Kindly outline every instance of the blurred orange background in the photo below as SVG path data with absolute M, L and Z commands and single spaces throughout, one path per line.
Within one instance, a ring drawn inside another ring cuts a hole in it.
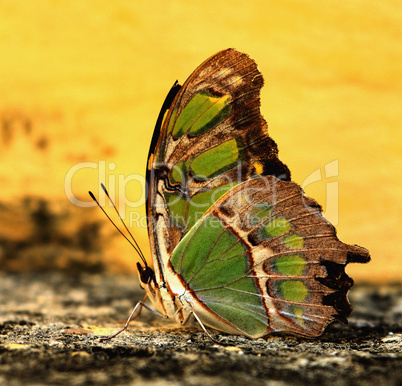
M 348 273 L 358 281 L 400 281 L 402 262 L 399 254 L 402 210 L 401 121 L 402 5 L 400 1 L 363 0 L 336 2 L 327 0 L 243 1 L 219 2 L 208 0 L 200 2 L 154 0 L 145 2 L 92 0 L 81 2 L 57 2 L 41 0 L 19 2 L 0 0 L 0 178 L 2 190 L 1 203 L 9 204 L 29 195 L 62 200 L 67 205 L 74 205 L 66 198 L 66 188 L 78 199 L 89 202 L 88 189 L 99 195 L 99 183 L 104 182 L 112 193 L 119 192 L 124 214 L 146 255 L 150 256 L 144 220 L 144 175 L 149 145 L 157 115 L 166 94 L 176 78 L 182 83 L 200 63 L 217 51 L 231 47 L 247 53 L 256 61 L 266 81 L 262 93 L 262 112 L 268 122 L 270 134 L 278 144 L 280 157 L 291 169 L 294 181 L 305 186 L 306 193 L 316 199 L 325 207 L 328 198 L 327 218 L 335 223 L 341 241 L 367 247 L 373 256 L 371 264 L 348 266 Z M 112 258 L 121 260 L 132 270 L 137 260 L 131 248 L 121 237 L 108 244 Z M 338 159 L 335 176 L 326 175 L 325 166 Z M 337 189 L 339 200 L 329 196 Z M 83 218 L 88 209 L 80 208 Z

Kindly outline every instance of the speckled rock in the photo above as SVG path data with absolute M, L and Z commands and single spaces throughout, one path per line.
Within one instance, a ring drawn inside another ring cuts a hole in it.
M 121 327 L 133 306 L 143 295 L 135 278 L 123 276 L 83 275 L 71 276 L 59 273 L 33 274 L 0 273 L 0 385 L 36 385 L 41 384 L 62 385 L 108 385 L 112 384 L 183 385 L 292 385 L 368 385 L 396 385 L 402 383 L 402 284 L 377 286 L 363 285 L 353 287 L 350 298 L 354 308 L 348 326 L 336 323 L 329 326 L 323 336 L 313 340 L 290 337 L 272 336 L 255 340 L 212 332 L 223 345 L 216 345 L 201 330 L 178 327 L 173 321 L 159 319 L 145 310 L 137 320 L 131 323 L 130 328 L 112 341 L 100 342 L 99 338 Z

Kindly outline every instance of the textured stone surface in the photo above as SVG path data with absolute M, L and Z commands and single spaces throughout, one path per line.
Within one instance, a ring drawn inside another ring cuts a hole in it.
M 350 297 L 354 309 L 348 326 L 335 323 L 329 327 L 321 338 L 312 340 L 289 337 L 272 336 L 264 339 L 250 340 L 243 337 L 230 336 L 213 332 L 213 336 L 226 346 L 216 345 L 199 330 L 179 327 L 173 322 L 159 319 L 145 310 L 137 321 L 132 322 L 129 331 L 108 342 L 99 342 L 100 335 L 112 333 L 123 323 L 135 302 L 143 296 L 135 279 L 130 277 L 91 275 L 69 276 L 59 273 L 37 274 L 1 274 L 0 280 L 0 383 L 6 385 L 47 384 L 79 385 L 88 384 L 166 384 L 207 385 L 316 384 L 380 384 L 395 385 L 402 382 L 402 296 L 402 284 L 379 286 L 362 285 L 354 287 Z

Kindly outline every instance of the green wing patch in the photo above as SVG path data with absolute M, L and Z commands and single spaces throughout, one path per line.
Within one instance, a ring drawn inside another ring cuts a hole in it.
M 231 98 L 230 95 L 226 95 L 219 97 L 214 97 L 210 95 L 202 93 L 196 93 L 182 110 L 174 124 L 170 125 L 168 130 L 172 129 L 173 138 L 177 140 L 182 136 L 187 133 L 191 136 L 197 136 L 203 134 L 222 121 L 231 113 L 231 107 L 229 103 Z
M 212 215 L 208 215 L 198 222 L 193 227 L 181 241 L 175 249 L 170 260 L 173 268 L 184 280 L 186 284 L 207 307 L 248 335 L 263 335 L 267 328 L 266 315 L 257 286 L 253 278 L 246 276 L 250 268 L 246 247 L 240 242 L 237 236 L 227 229 L 219 219 Z

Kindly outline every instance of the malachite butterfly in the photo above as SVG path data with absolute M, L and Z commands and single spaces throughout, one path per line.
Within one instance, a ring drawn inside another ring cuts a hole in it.
M 158 118 L 149 153 L 147 171 L 147 205 L 148 229 L 154 268 L 138 265 L 141 286 L 161 314 L 183 324 L 196 320 L 201 324 L 223 332 L 257 338 L 275 332 L 311 337 L 319 336 L 328 324 L 336 319 L 345 322 L 352 309 L 346 296 L 354 281 L 345 273 L 345 266 L 351 262 L 365 263 L 371 260 L 368 251 L 360 247 L 345 244 L 338 240 L 335 229 L 321 214 L 321 208 L 317 202 L 305 196 L 300 186 L 292 182 L 288 167 L 279 160 L 277 145 L 269 136 L 266 122 L 260 112 L 260 90 L 263 85 L 263 78 L 254 61 L 245 54 L 228 48 L 212 56 L 197 68 L 182 87 L 176 82 L 168 94 Z M 128 323 L 143 304 L 139 302 L 135 308 Z

